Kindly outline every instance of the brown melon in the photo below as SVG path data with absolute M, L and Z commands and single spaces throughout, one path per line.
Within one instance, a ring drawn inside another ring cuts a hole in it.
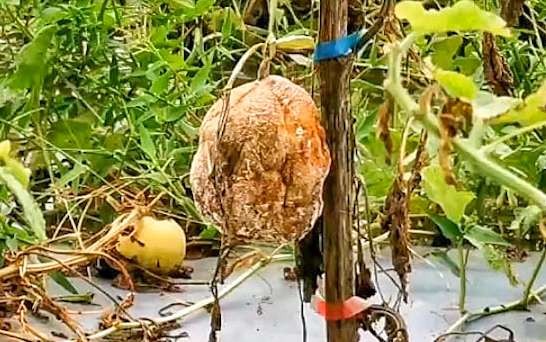
M 325 138 L 325 133 L 320 124 L 319 112 L 313 100 L 305 90 L 286 79 L 278 76 L 270 76 L 265 79 L 248 83 L 233 89 L 226 108 L 223 99 L 218 100 L 207 113 L 201 125 L 199 146 L 191 167 L 190 180 L 195 201 L 201 212 L 221 228 L 228 244 L 256 241 L 282 243 L 302 238 L 312 227 L 322 209 L 322 187 L 330 166 L 330 157 Z M 217 139 L 219 124 L 224 109 L 229 109 L 225 113 L 225 128 L 218 143 Z

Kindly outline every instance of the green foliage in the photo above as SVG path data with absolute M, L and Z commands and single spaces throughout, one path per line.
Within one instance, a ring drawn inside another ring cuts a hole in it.
M 444 8 L 440 10 L 425 10 L 422 2 L 405 0 L 397 4 L 395 10 L 396 16 L 400 19 L 405 19 L 409 21 L 414 31 L 421 34 L 440 33 L 453 31 L 457 32 L 472 31 L 487 31 L 497 35 L 510 36 L 510 31 L 506 27 L 505 21 L 496 15 L 481 9 L 472 1 L 468 0 L 463 0 L 456 2 L 453 6 Z
M 48 48 L 54 35 L 57 30 L 57 26 L 47 26 L 40 29 L 30 43 L 24 46 L 19 53 L 16 60 L 17 68 L 16 70 L 9 80 L 9 85 L 16 89 L 23 89 L 41 86 L 48 70 Z
M 491 268 L 497 271 L 504 272 L 512 286 L 516 286 L 519 282 L 511 264 L 508 259 L 505 253 L 501 252 L 498 248 L 492 245 L 483 245 L 480 249 L 488 263 Z
M 75 295 L 79 294 L 77 290 L 67 278 L 61 272 L 57 271 L 49 274 L 49 277 L 71 294 Z
M 499 234 L 490 229 L 477 225 L 473 225 L 466 229 L 464 234 L 464 238 L 478 248 L 481 248 L 485 245 L 510 246 L 510 243 L 508 242 Z
M 440 230 L 443 236 L 456 243 L 462 240 L 464 236 L 464 233 L 456 223 L 445 217 L 432 213 L 430 213 L 429 216 L 431 220 L 435 223 Z
M 475 197 L 473 193 L 468 191 L 458 191 L 454 185 L 447 184 L 441 170 L 440 166 L 436 165 L 431 165 L 423 170 L 423 188 L 428 197 L 434 202 L 441 206 L 448 218 L 456 223 L 460 222 L 463 216 L 466 207 Z
M 478 91 L 478 89 L 471 78 L 462 74 L 453 71 L 449 71 L 440 69 L 436 69 L 434 72 L 434 77 L 442 87 L 451 97 L 464 99 L 467 100 L 472 100 L 476 98 Z
M 455 57 L 457 52 L 463 44 L 463 38 L 457 35 L 453 35 L 436 41 L 431 44 L 432 51 L 431 56 L 433 64 L 444 70 L 451 70 L 453 66 L 453 60 Z
M 525 126 L 528 126 L 540 122 L 546 121 L 546 82 L 544 82 L 540 88 L 534 93 L 525 98 L 522 104 L 511 109 L 502 115 L 493 120 L 493 123 L 498 124 L 515 123 L 519 123 Z
M 22 208 L 24 217 L 28 225 L 29 229 L 38 240 L 46 240 L 45 223 L 41 210 L 34 200 L 32 196 L 26 189 L 29 182 L 30 170 L 26 169 L 20 162 L 10 157 L 11 145 L 9 141 L 0 142 L 0 166 L 0 180 L 0 184 L 4 184 L 7 188 L 14 196 Z M 6 244 L 9 247 L 13 247 L 14 240 L 6 240 L 11 242 L 11 246 L 7 241 Z

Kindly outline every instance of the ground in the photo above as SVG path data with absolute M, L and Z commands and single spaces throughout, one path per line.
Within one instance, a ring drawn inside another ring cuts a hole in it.
M 302 328 L 300 316 L 300 307 L 296 283 L 284 280 L 282 269 L 291 263 L 276 263 L 268 266 L 241 285 L 221 302 L 223 316 L 222 341 L 255 342 L 282 341 L 289 342 L 302 340 Z M 456 308 L 458 297 L 458 279 L 442 266 L 416 257 L 413 266 L 414 270 L 411 277 L 410 303 L 402 307 L 402 314 L 409 328 L 411 341 L 433 341 L 436 336 L 447 329 L 459 317 Z M 472 252 L 468 269 L 468 309 L 477 310 L 486 306 L 493 306 L 519 299 L 523 287 L 511 287 L 503 274 L 492 272 L 477 252 Z M 512 312 L 484 319 L 468 327 L 468 330 L 484 331 L 499 323 L 514 330 L 517 342 L 541 342 L 546 334 L 546 304 L 533 306 L 530 312 Z M 159 317 L 158 309 L 176 301 L 187 303 L 209 296 L 208 286 L 193 285 L 185 287 L 182 293 L 141 293 L 136 296 L 135 304 L 131 310 L 135 317 Z M 203 309 L 186 318 L 182 323 L 181 329 L 189 335 L 179 341 L 203 342 L 208 340 L 209 317 Z M 306 305 L 305 315 L 307 324 L 308 341 L 325 341 L 325 328 L 321 318 Z M 75 316 L 90 332 L 97 327 L 96 317 L 99 307 L 73 305 L 73 309 L 89 313 Z M 215 260 L 211 258 L 187 263 L 195 267 L 194 280 L 208 279 L 215 265 Z M 532 254 L 524 263 L 516 264 L 517 273 L 524 279 L 528 279 L 538 255 Z M 43 332 L 62 331 L 61 327 L 52 320 L 48 323 L 38 323 Z M 380 276 L 384 297 L 388 298 L 395 293 L 384 276 Z M 108 281 L 102 279 L 99 283 L 112 295 L 123 295 L 124 291 L 111 287 Z M 379 257 L 380 262 L 389 268 L 389 250 L 383 250 Z M 95 303 L 107 308 L 108 300 L 102 295 L 96 292 Z M 83 291 L 97 292 L 76 278 L 74 282 Z M 545 284 L 546 272 L 542 272 L 536 284 Z M 61 289 L 51 283 L 52 293 L 62 293 Z M 458 340 L 460 341 L 477 341 L 476 337 Z M 371 337 L 362 340 L 374 341 Z M 374 300 L 379 302 L 379 294 Z M 183 308 L 175 307 L 170 311 Z

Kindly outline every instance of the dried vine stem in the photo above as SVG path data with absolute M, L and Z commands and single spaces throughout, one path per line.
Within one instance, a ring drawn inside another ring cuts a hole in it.
M 4 330 L 1 330 L 0 328 L 0 336 L 7 336 L 8 338 L 12 338 L 20 341 L 31 342 L 35 342 L 35 340 L 29 338 L 19 334 Z
M 105 337 L 119 331 L 133 329 L 141 329 L 142 327 L 146 327 L 153 323 L 157 325 L 160 325 L 172 322 L 183 318 L 214 303 L 214 297 L 211 296 L 195 303 L 170 315 L 143 322 L 131 322 L 121 323 L 104 330 L 98 332 L 87 337 L 88 340 L 97 340 Z M 265 258 L 261 260 L 229 284 L 218 293 L 218 298 L 221 299 L 233 291 L 246 280 L 267 265 L 273 262 L 289 261 L 293 259 L 293 255 L 277 255 L 269 258 Z
M 127 214 L 120 215 L 111 225 L 111 227 L 106 234 L 99 239 L 84 250 L 83 252 L 96 252 L 118 237 L 121 232 L 131 226 L 141 215 L 140 210 L 136 209 Z M 64 267 L 53 260 L 52 262 L 44 262 L 24 265 L 24 266 L 14 263 L 0 269 L 0 282 L 4 282 L 19 275 L 51 272 L 62 269 Z M 89 260 L 89 255 L 80 255 L 71 257 L 64 260 L 64 265 L 71 266 L 86 262 Z

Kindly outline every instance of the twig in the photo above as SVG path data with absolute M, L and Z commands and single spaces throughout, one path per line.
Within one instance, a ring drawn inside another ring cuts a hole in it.
M 530 294 L 533 286 L 544 263 L 546 256 L 546 247 L 544 247 L 539 261 L 536 266 L 533 272 L 532 276 L 527 285 L 524 291 L 524 292 L 523 296 L 521 305 L 525 308 L 527 307 L 530 299 Z
M 115 239 L 119 234 L 121 232 L 130 226 L 140 217 L 140 213 L 138 209 L 135 209 L 128 214 L 121 215 L 112 223 L 111 227 L 105 235 L 99 239 L 85 250 L 82 252 L 94 252 L 99 251 L 102 247 Z M 53 261 L 51 262 L 37 263 L 26 265 L 25 269 L 25 273 L 30 274 L 36 273 L 49 272 L 61 269 L 63 266 L 58 263 Z M 0 283 L 19 275 L 19 265 L 13 263 L 0 269 Z M 68 258 L 64 261 L 65 265 L 71 266 L 88 261 L 88 256 L 80 256 L 82 255 Z
M 489 308 L 486 308 L 478 312 L 470 313 L 468 312 L 461 317 L 452 325 L 446 330 L 445 334 L 454 332 L 464 325 L 464 324 L 473 322 L 486 317 L 514 310 L 520 310 L 522 307 L 522 300 L 516 301 Z M 546 293 L 546 284 L 533 291 L 530 294 L 530 301 L 542 296 Z
M 44 253 L 40 253 L 34 252 L 38 255 L 47 258 L 49 258 L 58 263 L 64 268 L 68 271 L 73 273 L 91 286 L 98 290 L 101 293 L 113 302 L 116 308 L 122 311 L 127 316 L 132 319 L 131 315 L 124 309 L 123 304 L 120 304 L 113 296 L 79 272 L 73 268 L 67 265 L 61 260 L 50 255 Z M 113 262 L 119 267 L 121 272 L 128 281 L 131 292 L 134 293 L 134 285 L 126 269 L 116 260 L 110 257 Z M 131 295 L 127 298 L 132 298 L 132 294 Z
M 222 298 L 230 293 L 246 280 L 256 273 L 258 271 L 270 263 L 284 261 L 292 260 L 293 256 L 291 255 L 280 255 L 269 258 L 262 259 L 244 273 L 237 278 L 218 293 L 218 298 Z M 152 320 L 156 325 L 160 325 L 175 321 L 185 317 L 208 306 L 214 302 L 214 298 L 211 296 L 200 301 L 186 308 L 180 310 L 170 315 L 164 317 L 160 317 Z M 121 323 L 88 336 L 88 340 L 95 340 L 103 338 L 117 331 L 142 328 L 142 324 L 146 326 L 151 323 L 147 321 L 145 322 L 131 322 Z
M 35 339 L 31 339 L 19 334 L 4 330 L 1 330 L 0 328 L 0 335 L 6 336 L 10 338 L 16 339 L 21 341 L 30 342 L 36 342 L 36 340 Z
M 266 43 L 258 43 L 249 48 L 242 56 L 234 68 L 224 88 L 224 90 L 228 91 L 232 89 L 234 83 L 245 64 L 248 59 L 260 48 L 266 45 L 264 44 Z

